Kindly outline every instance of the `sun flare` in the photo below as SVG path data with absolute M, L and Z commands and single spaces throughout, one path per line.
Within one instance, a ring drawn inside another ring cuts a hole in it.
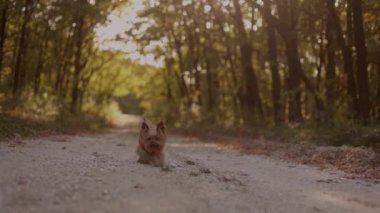
M 145 64 L 157 67 L 162 67 L 162 60 L 155 58 L 153 54 L 149 53 L 141 54 L 138 49 L 138 45 L 133 41 L 125 39 L 125 32 L 133 27 L 135 23 L 138 19 L 138 12 L 144 8 L 144 2 L 139 0 L 133 0 L 122 8 L 113 12 L 109 16 L 106 24 L 100 26 L 96 29 L 97 41 L 100 48 L 106 50 L 118 50 L 124 52 L 126 57 L 131 60 L 137 62 L 141 64 Z

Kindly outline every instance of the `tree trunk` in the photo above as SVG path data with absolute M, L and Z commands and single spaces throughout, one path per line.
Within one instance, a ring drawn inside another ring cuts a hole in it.
M 189 96 L 189 92 L 184 78 L 185 78 L 185 69 L 183 61 L 183 57 L 181 49 L 182 45 L 178 38 L 175 37 L 174 40 L 174 44 L 176 53 L 178 58 L 179 68 L 179 74 L 177 78 L 178 79 L 178 83 L 180 88 L 181 96 L 186 98 L 187 105 L 188 104 L 190 104 Z
M 336 76 L 336 72 L 335 67 L 336 66 L 335 57 L 334 39 L 333 26 L 331 20 L 331 16 L 327 14 L 326 33 L 326 37 L 327 43 L 326 47 L 327 51 L 327 62 L 326 71 L 325 82 L 326 80 L 325 89 L 325 94 L 328 108 L 327 109 L 328 115 L 327 113 L 327 118 L 330 122 L 331 121 L 335 113 L 335 106 L 336 84 L 335 80 Z
M 280 124 L 285 121 L 284 120 L 284 111 L 282 102 L 281 97 L 281 82 L 279 74 L 278 62 L 277 55 L 277 43 L 275 31 L 274 27 L 271 23 L 267 23 L 267 31 L 268 37 L 267 35 L 268 55 L 268 59 L 271 72 L 272 82 L 272 98 L 274 118 L 274 121 L 276 125 Z M 266 12 L 270 12 L 271 7 L 269 2 L 267 1 L 264 2 L 264 8 L 268 11 Z
M 326 50 L 324 48 L 324 42 L 322 41 L 320 42 L 319 43 L 318 48 L 315 48 L 315 54 L 319 56 L 319 58 L 317 68 L 317 78 L 316 87 L 318 91 L 321 87 L 322 75 L 323 68 L 325 64 L 325 54 Z M 323 38 L 325 35 L 327 33 L 323 31 L 325 30 L 322 30 L 319 36 L 319 38 Z M 324 25 L 324 23 L 322 20 L 322 25 Z
M 49 29 L 50 28 L 46 27 L 45 32 L 43 37 L 44 39 L 41 43 L 39 48 L 39 52 L 38 61 L 35 72 L 34 83 L 34 94 L 36 95 L 39 93 L 41 80 L 41 74 L 44 66 L 45 58 L 45 53 L 48 45 L 48 41 L 49 41 L 46 37 L 47 33 Z
M 210 57 L 210 55 L 213 55 L 213 51 L 210 40 L 211 40 L 210 35 L 208 35 L 207 30 L 206 24 L 206 20 L 205 20 L 203 28 L 203 35 L 205 39 L 205 43 L 203 48 L 204 62 L 206 72 L 207 90 L 207 107 L 208 111 L 210 111 L 214 108 L 215 102 L 214 91 L 213 93 L 214 88 L 213 81 L 214 77 L 212 71 L 212 67 Z
M 21 28 L 20 35 L 19 44 L 16 57 L 15 65 L 13 73 L 13 87 L 12 92 L 14 96 L 17 96 L 23 86 L 23 81 L 25 77 L 25 70 L 21 69 L 24 58 L 26 54 L 26 48 L 27 50 L 26 43 L 28 30 L 28 26 L 30 19 L 30 13 L 33 2 L 32 0 L 25 0 L 23 15 L 22 27 Z
M 172 76 L 173 71 L 172 68 L 173 60 L 168 58 L 165 58 L 165 65 L 164 76 L 166 87 L 167 92 L 166 95 L 167 101 L 171 101 L 173 98 L 173 94 L 170 83 L 170 78 L 174 76 Z M 166 73 L 165 71 L 166 69 Z
M 353 117 L 357 117 L 358 113 L 358 101 L 357 97 L 356 84 L 354 76 L 353 61 L 352 54 L 352 50 L 346 43 L 341 25 L 335 7 L 335 1 L 330 0 L 326 0 L 326 5 L 328 10 L 331 17 L 331 21 L 337 37 L 336 38 L 341 50 L 343 58 L 343 68 L 346 74 L 347 84 L 347 90 L 349 97 L 349 102 L 350 110 L 353 115 Z
M 84 23 L 84 18 L 83 16 L 79 16 L 78 18 L 77 16 L 75 23 L 76 23 L 75 28 L 75 46 L 76 48 L 75 53 L 74 72 L 72 88 L 71 97 L 71 112 L 74 113 L 78 112 L 79 106 L 79 96 L 80 90 L 79 86 L 80 78 L 81 73 L 84 67 L 82 61 L 82 51 L 84 32 L 83 33 Z
M 250 42 L 247 37 L 247 34 L 244 28 L 243 19 L 241 10 L 240 5 L 238 0 L 233 0 L 235 10 L 234 19 L 235 17 L 236 28 L 238 35 L 239 47 L 240 45 L 241 62 L 245 80 L 244 85 L 245 83 L 245 100 L 247 109 L 256 109 L 260 116 L 263 114 L 262 103 L 259 90 L 258 83 L 252 64 L 252 46 Z
M 298 49 L 298 45 L 296 39 L 286 43 L 286 49 L 289 73 L 288 78 L 288 82 L 289 104 L 289 111 L 288 118 L 289 122 L 299 122 L 303 121 L 302 110 L 301 93 L 301 89 L 300 87 L 301 81 L 299 73 L 302 72 L 300 68 L 301 68 L 299 58 Z
M 346 34 L 345 36 L 346 38 L 347 45 L 351 50 L 353 46 L 353 38 L 354 34 L 353 29 L 353 21 L 352 4 L 352 0 L 347 0 L 346 20 Z
M 198 52 L 196 47 L 197 45 L 196 39 L 197 39 L 196 35 L 193 34 L 196 32 L 191 29 L 192 26 L 190 26 L 185 22 L 186 35 L 187 43 L 189 50 L 189 65 L 191 72 L 191 73 L 194 77 L 195 83 L 195 95 L 196 93 L 195 101 L 197 104 L 201 104 L 201 99 L 202 101 L 201 95 L 201 91 L 200 84 L 201 84 L 200 80 L 200 76 L 198 68 L 199 62 L 199 57 Z
M 288 0 L 283 2 L 278 2 L 279 18 L 281 20 L 283 20 L 283 26 L 287 32 L 284 36 L 288 66 L 288 83 L 289 109 L 288 118 L 289 122 L 298 122 L 303 121 L 302 110 L 302 103 L 301 98 L 302 94 L 301 87 L 301 75 L 302 71 L 298 49 L 298 34 L 296 30 L 297 22 L 297 17 L 295 13 L 295 2 Z
M 58 61 L 59 65 L 58 65 L 56 78 L 55 85 L 55 90 L 61 95 L 63 94 L 64 82 L 65 84 L 66 78 L 69 78 L 68 73 L 68 68 L 70 64 L 73 52 L 74 38 L 74 33 L 72 33 L 73 28 L 71 27 L 70 27 L 68 35 L 65 42 L 64 47 L 63 54 L 59 53 L 57 54 L 61 56 L 61 60 Z
M 377 122 L 379 122 L 380 120 L 380 85 L 377 85 L 376 93 L 375 98 L 373 102 L 374 106 L 374 117 Z M 380 82 L 380 62 L 377 62 L 375 68 L 376 66 L 375 71 L 376 75 L 375 79 L 377 79 L 377 82 Z
M 4 54 L 4 47 L 6 36 L 7 15 L 8 8 L 8 4 L 6 3 L 5 2 L 3 6 L 2 4 L 1 12 L 0 17 L 1 15 L 0 24 L 0 83 L 2 79 L 2 77 L 3 62 Z
M 262 6 L 255 4 L 256 8 L 260 10 L 266 22 L 272 24 L 283 39 L 285 43 L 289 70 L 288 75 L 288 83 L 287 87 L 289 96 L 289 107 L 288 120 L 291 122 L 298 122 L 303 120 L 302 113 L 301 91 L 300 84 L 301 80 L 305 83 L 305 87 L 312 95 L 318 111 L 324 111 L 325 109 L 322 99 L 318 95 L 317 90 L 313 84 L 309 80 L 302 69 L 298 49 L 297 16 L 295 9 L 297 3 L 293 0 L 289 0 L 285 1 L 278 1 L 278 8 L 279 18 L 274 17 L 269 11 L 265 10 Z
M 363 25 L 363 21 L 362 0 L 350 0 L 352 4 L 353 21 L 354 31 L 354 40 L 356 53 L 357 67 L 356 74 L 358 86 L 358 98 L 359 104 L 358 106 L 360 117 L 363 121 L 367 121 L 369 119 L 370 111 L 370 100 L 368 80 L 368 72 L 367 68 L 368 64 L 367 59 L 367 51 L 366 47 L 364 29 Z
M 215 3 L 214 2 L 209 0 L 209 5 L 211 6 L 213 14 L 214 14 L 214 19 L 222 36 L 222 40 L 225 44 L 226 51 L 225 54 L 225 58 L 226 62 L 229 66 L 228 70 L 229 70 L 231 76 L 232 82 L 229 84 L 231 84 L 231 88 L 233 91 L 233 100 L 235 112 L 237 113 L 239 106 L 239 101 L 242 102 L 242 100 L 238 99 L 243 96 L 239 93 L 238 86 L 239 88 L 239 86 L 237 78 L 237 73 L 235 61 L 233 58 L 233 54 L 231 48 L 231 39 L 229 39 L 229 35 L 225 32 L 224 28 L 224 24 L 225 22 L 223 14 L 220 10 L 220 9 L 215 7 Z

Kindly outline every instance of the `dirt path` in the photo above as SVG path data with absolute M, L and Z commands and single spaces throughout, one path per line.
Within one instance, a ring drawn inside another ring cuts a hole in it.
M 10 147 L 5 143 L 0 143 L 0 212 L 39 212 L 172 212 L 375 212 L 380 212 L 380 184 L 367 183 L 362 181 L 345 179 L 339 171 L 327 170 L 321 171 L 312 167 L 281 162 L 263 156 L 243 155 L 236 151 L 226 150 L 210 145 L 198 143 L 185 138 L 171 138 L 168 145 L 169 161 L 174 167 L 171 172 L 136 163 L 135 151 L 137 136 L 135 131 L 113 130 L 109 133 L 89 136 L 58 136 L 29 140 L 24 140 L 25 144 Z

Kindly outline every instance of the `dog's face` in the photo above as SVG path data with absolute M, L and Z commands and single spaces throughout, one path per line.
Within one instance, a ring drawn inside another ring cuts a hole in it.
M 145 120 L 143 120 L 140 131 L 140 137 L 139 142 L 141 146 L 143 146 L 146 151 L 151 155 L 159 155 L 162 151 L 164 147 L 166 139 L 165 126 L 163 122 L 159 122 L 156 126 L 150 124 Z

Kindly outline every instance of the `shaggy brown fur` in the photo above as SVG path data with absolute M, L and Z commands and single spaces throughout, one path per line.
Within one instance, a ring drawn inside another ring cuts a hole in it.
M 144 119 L 141 125 L 139 138 L 139 142 L 137 150 L 137 153 L 139 157 L 138 162 L 145 164 L 150 164 L 154 166 L 158 166 L 163 167 L 165 159 L 164 151 L 164 147 L 166 140 L 165 126 L 162 121 L 156 125 L 154 125 L 150 122 Z

